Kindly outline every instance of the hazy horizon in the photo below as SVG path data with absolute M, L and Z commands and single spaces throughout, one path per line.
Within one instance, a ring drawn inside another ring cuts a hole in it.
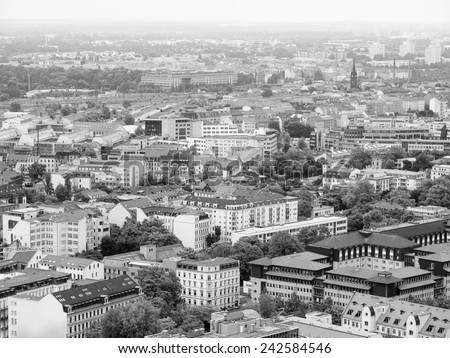
M 32 21 L 59 20 L 70 20 L 77 21 L 88 20 L 111 21 L 134 21 L 199 22 L 206 23 L 223 22 L 248 24 L 312 22 L 330 23 L 345 21 L 369 21 L 398 24 L 420 24 L 429 25 L 434 24 L 445 25 L 449 23 L 447 18 L 450 8 L 450 2 L 446 0 L 430 0 L 425 3 L 414 0 L 399 0 L 395 1 L 379 0 L 375 3 L 352 0 L 323 0 L 319 2 L 309 2 L 290 0 L 279 0 L 275 2 L 250 0 L 230 0 L 226 2 L 216 2 L 205 0 L 166 0 L 162 2 L 139 0 L 129 0 L 125 3 L 102 0 L 79 0 L 74 8 L 73 3 L 55 0 L 43 0 L 38 2 L 34 0 L 3 0 L 0 15 L 0 19 L 7 20 L 28 20 Z

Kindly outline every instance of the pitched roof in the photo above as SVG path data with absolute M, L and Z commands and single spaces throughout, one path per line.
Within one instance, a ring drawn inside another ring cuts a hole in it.
M 394 248 L 405 248 L 418 246 L 418 244 L 397 235 L 391 235 L 374 232 L 369 232 L 363 233 L 355 231 L 345 234 L 329 237 L 313 244 L 311 246 L 334 249 L 338 249 L 368 244 L 376 246 L 382 246 Z
M 361 315 L 356 316 L 364 307 L 368 306 L 374 312 L 373 308 L 384 306 L 385 308 L 384 313 L 381 313 L 376 322 L 377 325 L 389 326 L 401 330 L 405 330 L 407 320 L 411 316 L 422 317 L 426 319 L 425 323 L 420 325 L 419 335 L 445 338 L 450 331 L 450 310 L 410 302 L 391 298 L 384 298 L 377 296 L 355 292 L 352 297 L 349 303 L 342 314 L 342 318 L 349 318 L 353 320 L 361 321 Z
M 29 263 L 34 256 L 38 251 L 39 250 L 31 250 L 27 251 L 20 251 L 15 254 L 12 258 L 11 260 L 14 261 L 22 262 L 23 263 Z
M 135 281 L 128 276 L 124 275 L 112 279 L 101 281 L 78 287 L 75 287 L 67 290 L 56 292 L 52 294 L 62 305 L 76 305 L 81 304 L 87 301 L 98 299 L 105 295 L 110 296 L 116 295 L 124 292 L 133 290 L 139 286 Z
M 389 227 L 382 229 L 378 229 L 377 231 L 392 235 L 397 235 L 401 236 L 405 238 L 410 238 L 428 234 L 436 232 L 445 232 L 445 227 L 446 219 L 433 219 L 425 222 L 419 222 L 407 223 L 399 225 L 393 227 Z
M 77 268 L 84 268 L 94 263 L 97 263 L 97 261 L 90 259 L 78 257 L 63 256 L 55 255 L 46 255 L 41 261 L 41 263 L 46 264 L 50 266 L 61 266 Z

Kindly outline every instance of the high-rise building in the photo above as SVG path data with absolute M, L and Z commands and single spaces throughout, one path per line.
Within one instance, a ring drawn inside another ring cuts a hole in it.
M 382 43 L 373 43 L 369 50 L 370 52 L 370 57 L 374 59 L 375 55 L 379 55 L 384 56 L 385 54 L 385 45 Z
M 399 56 L 403 56 L 402 57 L 408 54 L 415 54 L 415 44 L 414 42 L 410 40 L 405 40 L 399 47 Z
M 431 45 L 425 49 L 425 63 L 429 65 L 432 64 L 441 62 L 441 54 L 442 50 L 440 45 L 433 44 Z

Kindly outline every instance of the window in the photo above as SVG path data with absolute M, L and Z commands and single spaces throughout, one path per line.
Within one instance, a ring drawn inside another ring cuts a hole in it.
M 426 330 L 426 332 L 430 332 L 433 331 L 434 327 L 434 325 L 429 325 Z

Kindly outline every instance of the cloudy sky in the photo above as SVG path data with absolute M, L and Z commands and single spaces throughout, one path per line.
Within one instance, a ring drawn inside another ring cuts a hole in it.
M 244 21 L 261 22 L 272 21 L 276 22 L 285 21 L 293 22 L 306 20 L 317 21 L 364 20 L 386 21 L 401 23 L 409 22 L 432 23 L 449 23 L 450 0 L 429 0 L 425 1 L 411 0 L 274 0 L 229 0 L 225 1 L 209 0 L 128 0 L 124 1 L 110 0 L 78 0 L 74 1 L 60 0 L 0 0 L 0 18 L 5 19 L 119 19 L 127 20 L 140 19 L 149 19 L 199 21 Z

